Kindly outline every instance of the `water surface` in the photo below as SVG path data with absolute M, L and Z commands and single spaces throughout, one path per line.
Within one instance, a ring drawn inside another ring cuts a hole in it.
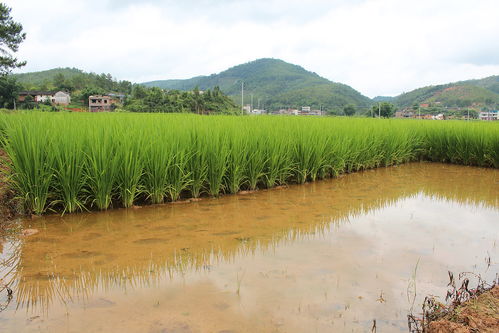
M 398 167 L 378 169 L 309 184 L 183 204 L 153 206 L 136 209 L 121 209 L 108 212 L 46 217 L 22 222 L 24 228 L 37 228 L 39 233 L 29 237 L 3 235 L 1 277 L 15 292 L 9 304 L 4 290 L 0 295 L 0 332 L 17 332 L 362 332 L 370 330 L 374 318 L 381 332 L 407 331 L 406 316 L 413 303 L 416 308 L 426 294 L 445 295 L 448 271 L 474 271 L 491 280 L 498 272 L 499 204 L 499 172 L 495 170 L 425 163 L 414 163 Z M 489 268 L 486 261 L 489 256 L 492 264 Z M 416 281 L 415 298 L 412 286 Z

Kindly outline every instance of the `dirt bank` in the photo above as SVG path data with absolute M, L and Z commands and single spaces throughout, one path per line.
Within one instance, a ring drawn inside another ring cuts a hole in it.
M 430 323 L 428 329 L 427 333 L 441 333 L 454 332 L 458 333 L 479 332 L 499 332 L 499 285 L 485 292 L 476 298 L 472 299 L 453 309 L 452 311 L 441 318 Z
M 2 150 L 0 150 L 0 229 L 2 229 L 14 218 L 22 215 L 20 207 L 21 207 L 20 201 L 15 198 L 15 193 L 11 189 L 8 184 L 6 178 L 8 169 L 6 161 L 7 157 L 6 153 Z

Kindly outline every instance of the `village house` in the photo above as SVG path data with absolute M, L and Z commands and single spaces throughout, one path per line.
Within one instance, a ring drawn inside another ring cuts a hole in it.
M 71 98 L 70 94 L 63 91 L 58 91 L 52 96 L 51 101 L 53 104 L 60 105 L 69 105 L 71 102 Z
M 113 111 L 119 101 L 109 96 L 105 95 L 95 95 L 93 96 L 89 96 L 89 111 L 92 112 L 98 112 Z
M 276 112 L 272 112 L 274 113 L 282 115 L 297 115 L 299 114 L 299 110 L 295 109 L 280 109 L 280 110 Z
M 263 109 L 253 109 L 250 114 L 255 115 L 259 115 L 267 113 L 267 111 Z
M 298 114 L 301 115 L 319 116 L 323 115 L 321 110 L 311 109 L 311 107 L 309 106 L 303 106 Z
M 63 91 L 21 91 L 18 98 L 19 102 L 24 102 L 28 96 L 31 96 L 34 102 L 38 103 L 42 103 L 48 100 L 53 104 L 60 105 L 68 105 L 71 103 L 71 99 L 70 94 Z
M 499 120 L 499 111 L 497 110 L 493 110 L 495 111 L 484 111 L 480 112 L 479 117 L 480 120 L 492 121 L 496 121 Z
M 31 96 L 33 101 L 38 103 L 40 102 L 44 102 L 48 99 L 52 99 L 51 98 L 55 92 L 51 91 L 22 91 L 19 93 L 18 100 L 20 102 L 24 102 L 28 96 Z
M 414 118 L 414 112 L 408 109 L 402 109 L 404 110 L 399 110 L 395 112 L 395 117 L 398 118 Z

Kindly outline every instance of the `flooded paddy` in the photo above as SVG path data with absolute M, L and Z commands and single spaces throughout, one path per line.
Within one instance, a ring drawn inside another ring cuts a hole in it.
M 407 332 L 407 315 L 412 305 L 418 308 L 426 294 L 445 295 L 448 272 L 474 271 L 491 280 L 499 271 L 499 174 L 497 170 L 428 163 L 414 163 L 397 167 L 385 168 L 348 175 L 336 179 L 196 202 L 60 216 L 50 216 L 22 222 L 24 228 L 36 228 L 41 232 L 28 237 L 2 235 L 0 276 L 14 292 L 9 303 L 5 289 L 0 296 L 0 332 L 340 332 L 362 332 L 370 330 L 374 318 L 380 332 Z M 409 287 L 416 281 L 416 295 Z M 492 265 L 486 265 L 490 256 Z

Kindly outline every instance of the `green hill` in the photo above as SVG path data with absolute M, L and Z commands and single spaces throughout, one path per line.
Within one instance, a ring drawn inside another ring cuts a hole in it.
M 63 74 L 66 79 L 71 79 L 85 73 L 83 71 L 76 68 L 56 68 L 52 69 L 43 71 L 24 73 L 16 74 L 12 74 L 12 77 L 16 78 L 17 81 L 27 88 L 34 87 L 32 88 L 37 88 L 41 86 L 46 85 L 50 86 L 55 79 L 57 75 Z
M 265 58 L 236 66 L 220 73 L 207 76 L 200 76 L 184 80 L 169 80 L 146 82 L 142 84 L 151 87 L 155 86 L 165 89 L 192 90 L 197 86 L 202 90 L 211 89 L 218 85 L 223 92 L 232 97 L 237 103 L 241 104 L 241 82 L 244 81 L 245 99 L 245 104 L 249 104 L 253 94 L 253 105 L 257 107 L 258 101 L 267 108 L 294 107 L 309 106 L 316 108 L 322 107 L 328 110 L 332 110 L 348 104 L 365 107 L 371 105 L 371 100 L 352 88 L 343 84 L 332 82 L 299 66 L 288 63 L 281 60 Z
M 481 79 L 474 80 L 470 80 L 458 82 L 458 84 L 467 84 L 475 86 L 484 88 L 497 94 L 499 94 L 499 75 L 495 75 L 497 76 L 492 76 Z
M 400 95 L 393 100 L 396 105 L 400 107 L 409 107 L 418 104 L 430 104 L 448 107 L 487 106 L 493 107 L 499 105 L 499 76 L 492 76 L 483 79 L 462 81 L 458 82 L 440 85 L 423 87 Z
M 57 68 L 49 70 L 34 72 L 15 74 L 10 75 L 20 83 L 23 89 L 28 90 L 63 90 L 70 91 L 81 90 L 87 88 L 96 88 L 101 89 L 105 92 L 111 92 L 130 93 L 132 84 L 128 81 L 118 81 L 113 78 L 111 74 L 104 74 L 88 73 L 76 68 Z

